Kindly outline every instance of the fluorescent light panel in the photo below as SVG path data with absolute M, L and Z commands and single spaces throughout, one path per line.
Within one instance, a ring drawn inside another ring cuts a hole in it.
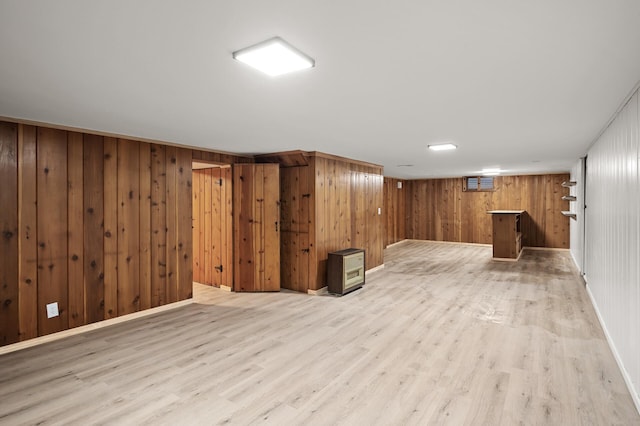
M 265 73 L 271 76 L 276 76 L 291 72 L 313 67 L 315 66 L 315 61 L 310 57 L 295 48 L 279 37 L 273 38 L 249 47 L 233 52 L 233 58 Z
M 451 143 L 445 143 L 441 144 L 439 144 L 427 145 L 430 150 L 436 151 L 453 150 L 457 149 L 457 146 Z

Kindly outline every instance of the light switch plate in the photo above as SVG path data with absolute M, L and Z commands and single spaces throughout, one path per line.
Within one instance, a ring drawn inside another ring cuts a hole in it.
M 381 209 L 382 208 L 378 207 L 378 215 L 381 215 Z
M 54 302 L 46 305 L 47 313 L 47 318 L 51 318 L 59 316 L 58 303 Z

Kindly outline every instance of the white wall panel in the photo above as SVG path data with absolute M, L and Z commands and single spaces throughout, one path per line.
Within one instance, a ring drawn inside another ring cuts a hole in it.
M 633 395 L 636 404 L 640 411 L 640 203 L 640 177 L 638 171 L 640 152 L 640 113 L 638 93 L 637 91 L 605 132 L 588 152 L 586 172 L 586 236 L 584 248 L 586 252 L 585 270 L 588 289 L 610 343 Z
M 570 176 L 570 180 L 576 182 L 576 186 L 570 187 L 570 195 L 577 197 L 576 201 L 570 202 L 570 211 L 576 214 L 576 219 L 570 221 L 570 252 L 577 266 L 581 273 L 585 273 L 584 266 L 584 222 L 585 218 L 584 211 L 584 187 L 585 183 L 584 168 L 584 159 L 580 159 L 572 168 Z

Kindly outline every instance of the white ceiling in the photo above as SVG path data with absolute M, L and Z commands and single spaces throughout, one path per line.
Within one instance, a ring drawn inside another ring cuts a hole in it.
M 384 165 L 386 175 L 405 178 L 463 176 L 497 165 L 511 174 L 565 171 L 583 154 L 640 78 L 640 0 L 400 0 L 288 1 L 143 0 L 88 1 L 84 0 L 0 0 L 0 116 L 24 119 L 240 153 L 265 153 L 296 149 L 320 151 Z M 314 69 L 275 78 L 267 77 L 232 59 L 233 51 L 278 35 L 317 60 Z M 456 152 L 428 153 L 427 144 L 451 140 L 460 147 Z

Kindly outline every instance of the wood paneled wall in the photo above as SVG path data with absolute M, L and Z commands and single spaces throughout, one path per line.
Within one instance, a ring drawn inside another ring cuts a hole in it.
M 280 215 L 281 227 L 280 237 L 281 251 L 281 287 L 297 291 L 305 292 L 310 288 L 309 284 L 311 280 L 309 272 L 312 246 L 311 241 L 311 234 L 316 235 L 313 220 L 315 213 L 312 202 L 315 198 L 314 177 L 312 168 L 308 165 L 293 167 L 281 167 L 280 172 L 280 195 L 281 211 Z
M 384 247 L 405 239 L 406 237 L 406 232 L 405 195 L 404 180 L 386 177 L 384 179 L 384 208 L 383 208 L 385 224 L 384 228 L 385 234 Z
M 234 290 L 246 292 L 265 291 L 280 291 L 281 272 L 280 261 L 280 236 L 279 165 L 275 164 L 238 164 L 233 167 L 234 192 L 233 197 L 234 223 Z
M 336 157 L 315 155 L 313 165 L 315 180 L 315 235 L 317 260 L 311 264 L 312 269 L 311 273 L 315 272 L 316 280 L 310 283 L 310 288 L 316 290 L 326 286 L 326 266 L 329 252 L 351 247 L 364 248 L 366 252 L 365 266 L 367 270 L 383 264 L 384 234 L 384 220 L 382 215 L 383 201 L 383 171 L 382 167 Z
M 281 172 L 281 260 L 282 266 L 281 287 L 298 291 L 317 290 L 326 286 L 326 266 L 329 252 L 351 247 L 364 248 L 366 252 L 366 268 L 370 269 L 383 264 L 384 224 L 383 216 L 378 214 L 378 208 L 383 208 L 383 184 L 382 167 L 344 158 L 316 152 L 295 152 L 264 155 L 259 161 L 277 161 L 282 165 Z
M 7 344 L 118 316 L 191 297 L 192 282 L 191 189 L 192 150 L 42 127 L 0 122 L 0 175 L 3 185 L 1 198 L 2 252 L 0 259 L 0 321 L 0 344 Z M 58 302 L 60 316 L 47 319 L 46 303 Z
M 406 195 L 405 201 L 407 214 L 406 238 L 414 239 L 491 244 L 492 240 L 492 231 L 491 216 L 485 212 L 489 210 L 500 209 L 527 210 L 522 220 L 523 245 L 531 247 L 569 248 L 569 218 L 564 216 L 560 212 L 569 208 L 568 203 L 560 198 L 569 194 L 568 188 L 563 188 L 560 183 L 570 179 L 568 174 L 549 175 L 499 176 L 495 178 L 495 192 L 462 192 L 463 178 L 416 180 L 405 181 Z
M 193 207 L 194 281 L 199 283 L 219 287 L 223 285 L 233 287 L 233 238 L 232 229 L 233 225 L 232 206 L 232 179 L 231 168 L 227 166 L 198 170 L 193 170 Z

